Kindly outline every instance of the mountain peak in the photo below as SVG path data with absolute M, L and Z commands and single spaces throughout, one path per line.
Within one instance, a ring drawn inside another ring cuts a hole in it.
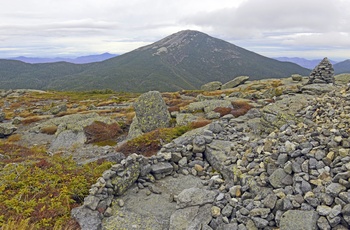
M 160 52 L 167 50 L 165 49 L 170 49 L 170 50 L 176 47 L 180 47 L 188 45 L 191 41 L 194 41 L 197 36 L 210 36 L 206 34 L 198 31 L 192 30 L 183 30 L 178 32 L 177 32 L 166 37 L 150 45 L 143 47 L 139 48 L 139 50 L 154 49 L 159 49 L 161 48 Z

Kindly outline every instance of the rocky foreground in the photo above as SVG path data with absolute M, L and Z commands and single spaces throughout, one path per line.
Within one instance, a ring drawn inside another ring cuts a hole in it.
M 258 105 L 243 116 L 236 118 L 231 114 L 225 115 L 207 126 L 190 132 L 166 145 L 154 156 L 147 158 L 134 154 L 129 156 L 105 172 L 90 190 L 90 195 L 85 198 L 84 205 L 73 210 L 72 214 L 84 229 L 231 229 L 350 229 L 350 137 L 350 92 L 345 85 L 313 84 L 299 87 L 295 91 L 285 90 L 281 95 L 275 96 L 272 103 Z
M 339 76 L 333 80 L 332 73 L 318 74 L 330 67 L 321 64 L 321 70 L 308 78 L 295 75 L 290 78 L 277 80 L 249 81 L 246 76 L 231 82 L 229 88 L 216 82 L 206 85 L 202 94 L 190 92 L 171 94 L 150 93 L 159 98 L 168 97 L 166 103 L 160 102 L 160 111 L 165 108 L 166 112 L 163 117 L 158 113 L 151 116 L 157 120 L 164 120 L 164 127 L 175 121 L 177 127 L 205 117 L 211 124 L 191 131 L 163 146 L 155 156 L 145 157 L 140 154 L 130 154 L 126 157 L 111 146 L 101 147 L 90 143 L 103 140 L 104 132 L 96 132 L 101 125 L 113 139 L 121 131 L 119 126 L 115 126 L 116 121 L 129 121 L 134 117 L 128 114 L 132 100 L 123 100 L 113 97 L 108 97 L 109 103 L 79 99 L 74 102 L 32 98 L 31 104 L 25 105 L 24 101 L 33 97 L 27 91 L 13 91 L 2 94 L 4 112 L 1 117 L 5 119 L 0 125 L 0 135 L 15 142 L 19 145 L 45 145 L 50 156 L 58 153 L 70 155 L 80 164 L 105 159 L 115 162 L 92 186 L 82 206 L 73 209 L 71 214 L 79 223 L 82 229 L 280 229 L 350 229 L 350 223 L 350 101 L 350 92 L 347 85 L 349 76 Z M 141 115 L 149 114 L 142 110 L 133 120 L 127 138 L 131 139 L 149 131 L 142 122 L 153 124 Z M 237 113 L 237 104 L 245 105 L 250 110 L 243 116 Z M 171 104 L 178 99 L 180 103 L 177 110 L 171 111 Z M 0 159 L 7 160 L 7 154 L 0 154 Z M 38 92 L 43 99 L 47 92 Z M 28 110 L 36 116 L 28 116 Z M 124 137 L 118 137 L 118 141 L 122 141 Z

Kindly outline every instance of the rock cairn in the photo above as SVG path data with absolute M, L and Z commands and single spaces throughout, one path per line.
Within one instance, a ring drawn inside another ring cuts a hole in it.
M 329 60 L 325 57 L 313 70 L 310 74 L 308 84 L 322 84 L 333 83 L 334 85 L 334 70 L 332 65 Z
M 72 214 L 80 223 L 83 229 L 100 229 L 102 217 L 111 215 L 109 207 L 113 198 L 123 193 L 132 183 L 137 183 L 139 189 L 150 188 L 154 181 L 169 175 L 190 174 L 200 177 L 206 186 L 205 190 L 187 189 L 174 197 L 178 210 L 171 216 L 169 229 L 179 229 L 183 226 L 199 229 L 288 229 L 350 229 L 350 138 L 349 134 L 350 124 L 350 95 L 338 89 L 313 99 L 301 109 L 295 112 L 296 119 L 287 121 L 271 132 L 263 132 L 258 135 L 252 133 L 246 123 L 249 119 L 263 117 L 263 111 L 256 110 L 236 119 L 231 115 L 227 115 L 205 127 L 193 135 L 185 135 L 164 146 L 156 156 L 146 158 L 133 154 L 106 171 L 91 188 L 89 196 L 85 198 L 83 206 L 73 210 Z M 181 213 L 191 214 L 191 218 L 178 218 Z M 94 225 L 90 222 L 94 219 Z

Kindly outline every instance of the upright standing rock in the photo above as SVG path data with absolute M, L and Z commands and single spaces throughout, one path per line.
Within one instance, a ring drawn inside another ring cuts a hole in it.
M 322 84 L 333 83 L 334 85 L 334 69 L 332 65 L 326 57 L 325 57 L 314 69 L 310 74 L 308 84 Z
M 137 121 L 138 125 L 134 129 L 129 131 L 129 135 L 128 138 L 130 139 L 135 137 L 134 133 L 136 132 L 139 134 L 149 132 L 158 128 L 168 127 L 170 122 L 170 115 L 168 111 L 167 107 L 161 95 L 158 91 L 151 91 L 141 95 L 134 104 L 135 114 L 136 112 L 136 118 L 133 122 Z

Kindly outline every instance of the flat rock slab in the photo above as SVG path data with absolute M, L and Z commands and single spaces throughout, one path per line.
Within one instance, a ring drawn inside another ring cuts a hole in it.
M 280 230 L 295 230 L 299 229 L 308 230 L 314 230 L 318 229 L 317 226 L 318 215 L 317 212 L 313 211 L 290 210 L 289 210 L 282 215 L 280 223 Z
M 177 178 L 167 177 L 154 183 L 153 185 L 160 194 L 151 193 L 149 196 L 149 188 L 142 189 L 137 192 L 136 185 L 130 188 L 122 197 L 118 197 L 124 201 L 124 206 L 120 207 L 116 204 L 112 205 L 113 212 L 113 216 L 103 219 L 102 225 L 104 230 L 131 229 L 169 229 L 171 215 L 176 212 L 176 202 L 171 202 L 170 196 L 177 195 L 185 189 L 193 188 L 194 187 L 201 188 L 203 187 L 201 178 L 189 175 L 187 176 L 181 175 Z

